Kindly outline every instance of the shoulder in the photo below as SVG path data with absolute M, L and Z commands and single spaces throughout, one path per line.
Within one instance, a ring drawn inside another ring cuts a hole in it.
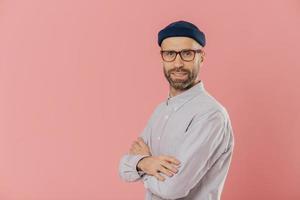
M 153 108 L 152 114 L 151 114 L 148 122 L 150 126 L 152 123 L 152 121 L 158 117 L 160 113 L 163 109 L 165 106 L 166 102 L 164 102 L 166 101 L 162 102 L 155 106 Z
M 195 107 L 199 107 L 198 110 L 197 114 L 195 116 L 196 121 L 200 122 L 204 124 L 210 124 L 214 126 L 215 128 L 219 127 L 219 130 L 223 130 L 220 133 L 224 134 L 224 142 L 226 142 L 227 143 L 226 148 L 233 148 L 234 144 L 234 138 L 233 129 L 231 123 L 230 117 L 227 110 L 217 99 L 207 92 L 205 92 L 197 97 L 197 99 L 195 99 Z
M 196 117 L 199 118 L 217 118 L 225 122 L 225 121 L 229 121 L 229 115 L 227 109 L 214 97 L 209 93 L 206 91 L 204 91 L 194 99 L 192 103 L 194 108 L 196 112 Z

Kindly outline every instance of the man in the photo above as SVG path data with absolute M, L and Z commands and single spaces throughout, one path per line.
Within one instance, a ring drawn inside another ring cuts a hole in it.
M 120 177 L 124 180 L 129 182 L 142 180 L 146 189 L 146 200 L 176 199 L 195 200 L 219 200 L 225 182 L 232 156 L 234 144 L 234 139 L 230 119 L 226 110 L 220 103 L 205 90 L 203 82 L 197 76 L 204 59 L 204 47 L 206 42 L 204 33 L 192 23 L 184 21 L 177 21 L 168 25 L 158 33 L 158 43 L 161 48 L 161 54 L 164 74 L 170 86 L 169 97 L 157 106 L 140 136 L 132 145 L 130 151 L 121 158 L 119 168 Z

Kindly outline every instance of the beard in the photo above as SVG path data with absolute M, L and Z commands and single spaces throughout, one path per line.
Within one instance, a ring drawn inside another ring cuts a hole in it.
M 175 89 L 178 90 L 186 90 L 192 87 L 197 77 L 197 70 L 194 68 L 190 71 L 186 69 L 172 69 L 168 71 L 167 72 L 165 68 L 163 68 L 164 72 L 164 74 L 170 85 L 171 86 Z M 187 78 L 184 79 L 174 78 L 175 77 L 170 75 L 174 72 L 178 72 L 187 73 Z

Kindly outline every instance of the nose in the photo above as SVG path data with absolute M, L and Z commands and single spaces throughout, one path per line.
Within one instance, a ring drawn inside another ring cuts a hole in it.
M 175 59 L 174 62 L 174 66 L 178 68 L 178 67 L 182 67 L 183 65 L 183 61 L 180 56 L 181 55 L 177 54 Z

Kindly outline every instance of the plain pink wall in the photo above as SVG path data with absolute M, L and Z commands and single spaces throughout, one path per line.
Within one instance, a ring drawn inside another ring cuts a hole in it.
M 234 130 L 236 144 L 232 162 L 221 200 L 300 200 L 300 194 L 300 122 L 300 81 L 298 77 L 300 73 L 300 4 L 298 0 L 200 1 L 191 0 L 155 1 L 88 0 L 83 1 L 65 0 L 29 0 L 25 1 L 4 0 L 0 1 L 0 200 L 94 200 L 119 199 L 138 200 L 144 198 L 144 189 L 142 183 L 126 183 L 121 181 L 118 175 L 119 158 L 128 151 L 132 141 L 140 134 L 155 106 L 166 98 L 168 93 L 168 85 L 163 75 L 157 42 L 157 31 L 175 20 L 188 20 L 199 26 L 207 35 L 206 59 L 200 74 L 207 90 L 217 98 L 227 109 L 231 117 Z

